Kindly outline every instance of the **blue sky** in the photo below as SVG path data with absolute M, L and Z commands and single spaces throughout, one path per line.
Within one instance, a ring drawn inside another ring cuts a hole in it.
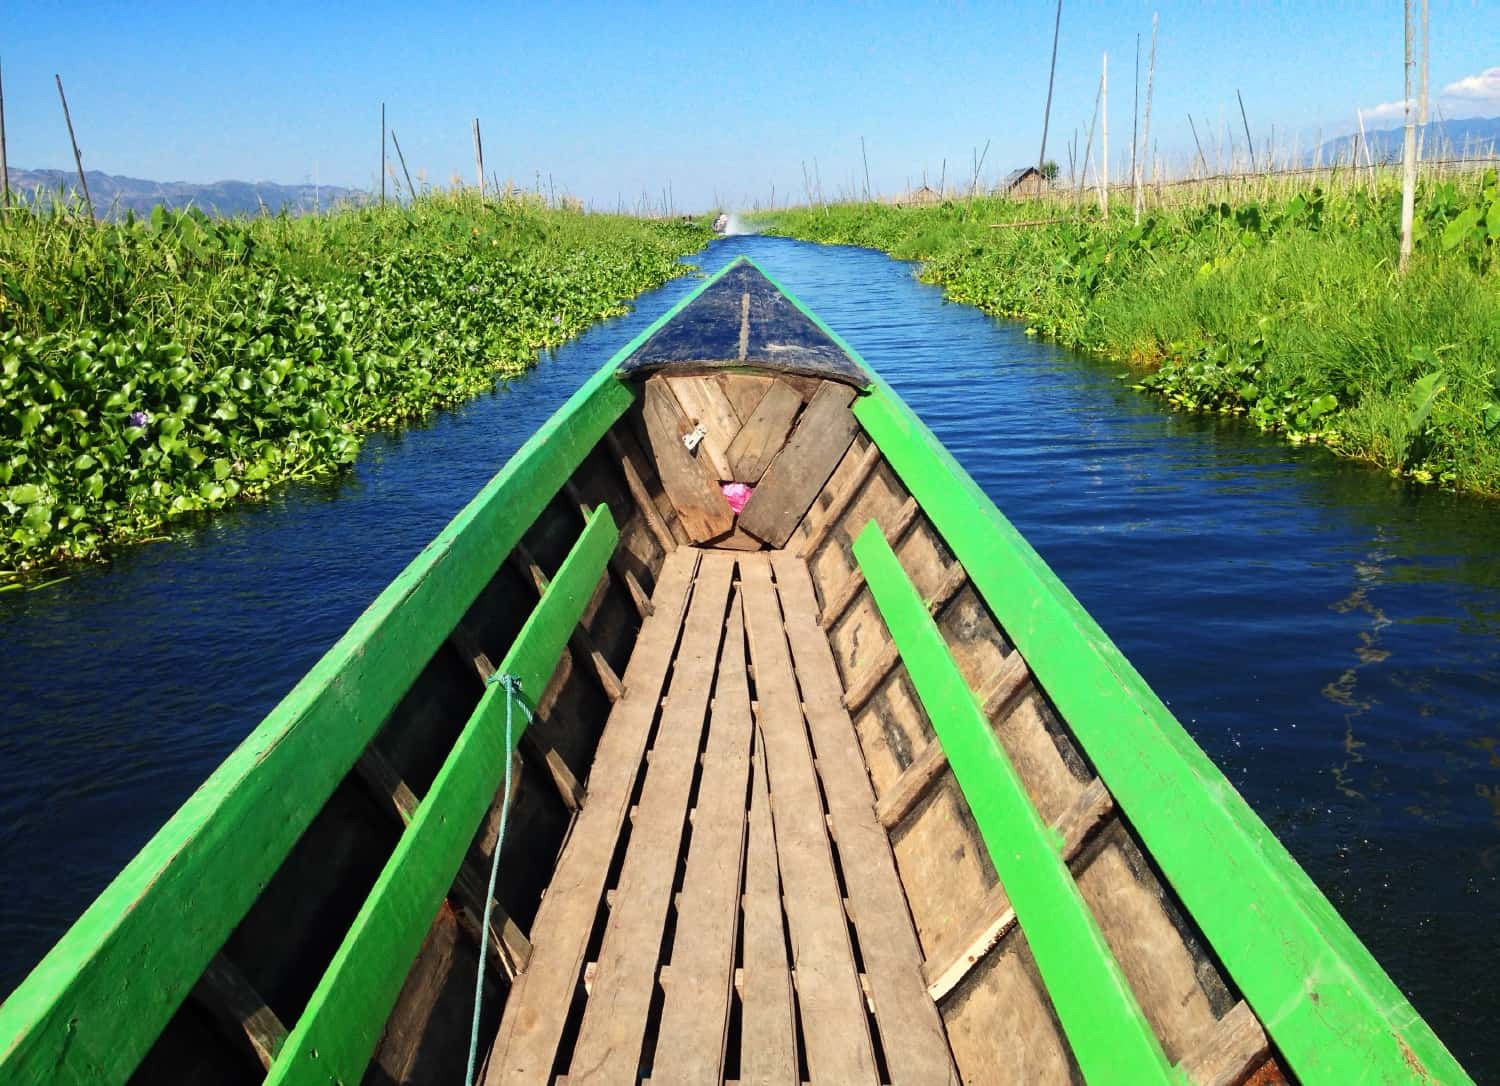
M 261 179 L 370 187 L 378 177 L 379 105 L 383 99 L 411 169 L 438 183 L 474 176 L 469 119 L 481 117 L 488 170 L 530 186 L 540 180 L 601 206 L 659 200 L 668 183 L 678 211 L 727 204 L 802 195 L 802 164 L 819 172 L 828 197 L 862 182 L 859 138 L 867 139 L 871 187 L 888 194 L 926 177 L 935 187 L 946 157 L 949 180 L 969 177 L 974 149 L 991 142 L 984 172 L 990 178 L 1036 159 L 1054 14 L 1051 0 L 1025 4 L 753 5 L 604 5 L 363 3 L 359 4 L 75 4 L 8 0 L 0 33 L 10 162 L 19 168 L 69 167 L 71 159 L 52 75 L 62 73 L 87 168 L 162 180 Z M 1193 146 L 1186 118 L 1191 111 L 1206 142 L 1230 125 L 1242 148 L 1235 89 L 1243 92 L 1255 141 L 1263 149 L 1273 123 L 1284 150 L 1353 129 L 1356 108 L 1375 109 L 1385 126 L 1399 122 L 1402 70 L 1401 4 L 1084 2 L 1065 0 L 1049 152 L 1067 171 L 1067 142 L 1089 124 L 1103 51 L 1110 52 L 1110 148 L 1115 172 L 1129 152 L 1136 33 L 1142 36 L 1142 87 L 1153 10 L 1161 19 L 1151 138 L 1163 155 L 1184 159 Z M 1481 3 L 1432 2 L 1431 85 L 1447 117 L 1500 115 L 1500 12 Z

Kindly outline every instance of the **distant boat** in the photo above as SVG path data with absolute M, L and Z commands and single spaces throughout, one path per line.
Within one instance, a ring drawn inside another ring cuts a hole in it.
M 722 235 L 726 234 L 728 230 L 730 221 L 729 216 L 725 213 L 721 213 L 713 220 L 712 229 L 715 233 Z
M 463 1083 L 477 981 L 479 1067 L 483 1083 L 1055 1083 L 1459 1083 L 1467 1076 L 1300 867 L 1045 564 L 905 404 L 839 338 L 753 264 L 741 258 L 711 278 L 617 354 L 544 424 L 137 855 L 0 1009 L 0 1081 L 8 1083 Z

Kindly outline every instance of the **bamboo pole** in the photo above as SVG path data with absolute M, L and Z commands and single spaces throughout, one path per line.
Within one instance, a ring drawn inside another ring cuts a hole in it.
M 1404 103 L 1405 119 L 1403 149 L 1401 233 L 1398 267 L 1403 276 L 1408 268 L 1413 245 L 1413 225 L 1416 172 L 1416 147 L 1415 114 L 1413 107 L 1413 28 L 1411 0 L 1404 0 L 1404 30 L 1405 48 L 1404 71 Z
M 97 221 L 88 187 L 79 149 L 71 119 L 70 113 L 62 83 L 59 74 L 55 74 L 55 78 L 75 159 L 75 164 L 91 221 Z
M 1103 90 L 1103 83 L 1102 79 L 1096 94 L 1096 100 L 1085 146 L 1085 154 L 1075 193 L 1075 206 L 1081 205 L 1081 195 L 1084 187 L 1087 183 L 1087 171 L 1090 160 L 1099 110 L 1100 100 Z
M 412 183 L 411 178 L 404 159 L 404 155 L 400 147 L 397 135 L 392 128 L 390 135 L 398 155 L 398 160 L 403 171 L 412 201 L 414 201 L 417 194 L 417 191 Z
M 1136 36 L 1132 115 L 1132 136 L 1130 166 L 1130 176 L 1135 196 L 1133 202 L 1138 206 L 1141 177 L 1138 171 L 1138 131 L 1140 115 L 1139 110 L 1139 79 L 1140 37 L 1139 32 Z
M 1419 163 L 1422 159 L 1422 153 L 1427 145 L 1427 125 L 1428 121 L 1427 104 L 1427 0 L 1422 0 L 1422 93 L 1421 116 L 1418 123 L 1423 124 L 1416 137 L 1416 155 Z
M 479 118 L 475 117 L 472 123 L 473 138 L 475 154 L 476 170 L 481 202 L 485 195 L 485 182 L 480 124 Z
M 11 201 L 11 194 L 8 167 L 5 132 L 3 82 L 3 73 L 0 73 L 0 213 L 9 208 Z
M 386 145 L 386 114 L 385 103 L 382 101 L 380 110 L 381 116 L 380 169 L 381 187 L 380 204 L 384 206 L 386 199 L 386 174 L 387 168 Z
M 1107 221 L 1108 211 L 1109 164 L 1108 155 L 1108 115 L 1107 92 L 1107 51 L 1103 55 L 1101 74 L 1101 148 L 1100 171 L 1101 182 L 1099 192 L 1101 213 Z
M 1370 194 L 1374 195 L 1376 184 L 1376 174 L 1372 156 L 1362 117 L 1362 111 L 1357 111 L 1357 116 L 1359 127 L 1360 144 L 1363 150 L 1366 165 L 1368 169 L 1367 177 Z M 1358 157 L 1356 154 L 1354 166 L 1357 171 L 1358 165 Z
M 1429 71 L 1429 0 L 1421 0 L 1421 55 L 1420 70 L 1419 129 L 1417 155 L 1418 161 L 1422 159 L 1425 147 L 1425 136 L 1429 121 L 1428 77 Z
M 1049 80 L 1044 112 L 1044 122 L 1037 169 L 1039 173 L 1043 172 L 1046 156 L 1046 149 L 1050 119 L 1050 108 L 1052 103 L 1062 4 L 1062 0 L 1058 0 L 1055 15 L 1054 36 L 1049 73 Z
M 1202 146 L 1196 131 L 1196 127 L 1190 114 L 1188 116 L 1198 155 L 1201 169 L 1204 175 L 1207 176 L 1208 170 Z
M 867 203 L 870 199 L 870 191 L 868 163 L 865 138 L 862 134 L 861 139 L 861 153 L 863 166 L 864 178 L 863 198 Z
M 1145 111 L 1142 135 L 1142 147 L 1148 147 L 1150 143 L 1150 127 L 1154 78 L 1154 71 L 1158 31 L 1158 13 L 1153 13 L 1153 29 L 1147 82 Z M 1144 193 L 1139 170 L 1136 176 L 1136 187 L 1134 209 L 1135 224 L 1139 224 L 1143 205 Z
M 1255 165 L 1255 154 L 1253 141 L 1248 124 L 1247 116 L 1240 91 L 1237 87 L 1236 92 L 1247 142 L 1249 157 L 1249 170 L 1253 173 Z

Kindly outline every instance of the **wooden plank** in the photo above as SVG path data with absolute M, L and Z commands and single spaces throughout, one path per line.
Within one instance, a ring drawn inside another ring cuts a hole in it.
M 820 624 L 826 629 L 836 624 L 865 586 L 864 572 L 856 565 L 837 589 L 828 599 L 820 615 Z M 900 508 L 895 519 L 886 532 L 893 546 L 898 545 L 910 530 L 921 510 L 915 498 L 909 497 Z
M 761 400 L 776 380 L 772 377 L 758 374 L 740 373 L 718 373 L 713 376 L 730 402 L 732 408 L 742 424 L 749 420 Z
M 799 1080 L 796 1050 L 796 1029 L 791 977 L 784 931 L 782 896 L 765 763 L 765 740 L 757 727 L 752 765 L 745 880 L 741 1033 L 741 1081 L 748 1086 L 794 1086 Z
M 658 510 L 645 484 L 633 451 L 626 449 L 621 439 L 611 430 L 604 438 L 620 464 L 633 500 L 664 553 L 671 554 L 677 547 L 677 542 Z
M 682 438 L 690 429 L 674 397 L 661 379 L 648 379 L 644 387 L 644 421 L 656 468 L 666 492 L 692 542 L 703 542 L 726 533 L 734 526 L 735 517 L 710 470 L 683 446 Z
M 138 853 L 0 1008 L 0 1080 L 121 1084 L 129 1078 L 218 950 L 241 920 L 447 634 L 492 576 L 504 556 L 633 398 L 607 366 L 572 397 L 371 604 L 344 634 Z M 130 1014 L 118 1012 L 123 991 L 129 991 Z
M 524 758 L 549 775 L 559 796 L 570 811 L 580 810 L 586 792 L 561 754 L 528 729 L 521 736 L 519 748 Z M 478 649 L 477 642 L 461 621 L 448 639 L 448 645 L 474 667 L 477 679 L 486 684 L 496 671 L 487 654 Z M 539 705 L 534 708 L 538 715 L 545 717 L 550 710 L 547 705 Z M 361 767 L 367 773 L 371 767 Z
M 877 818 L 888 830 L 898 824 L 926 793 L 947 768 L 948 764 L 946 753 L 937 739 L 933 739 L 902 773 L 887 791 L 880 797 L 876 807 Z M 1006 712 L 1031 675 L 1019 652 L 1013 651 L 1006 659 L 983 702 L 983 714 L 992 722 Z
M 664 563 L 653 599 L 654 613 L 645 620 L 626 672 L 626 694 L 612 709 L 598 747 L 585 804 L 560 855 L 549 887 L 532 926 L 534 947 L 530 966 L 515 980 L 490 1057 L 484 1083 L 547 1082 L 583 962 L 619 834 L 624 821 L 681 628 L 699 553 L 683 547 L 670 553 Z
M 419 803 L 414 793 L 387 758 L 372 744 L 356 763 L 356 773 L 389 816 L 405 827 L 415 819 Z M 530 941 L 502 906 L 496 902 L 491 905 L 489 944 L 495 955 L 494 965 L 511 978 L 524 966 L 530 955 Z M 487 876 L 472 869 L 467 858 L 460 867 L 451 891 L 460 926 L 476 946 L 480 942 L 484 900 L 487 889 Z
M 883 458 L 878 447 L 872 441 L 854 469 L 854 473 L 841 492 L 833 501 L 820 524 L 802 543 L 798 553 L 805 559 L 811 558 L 862 491 L 870 475 Z
M 651 613 L 649 600 L 627 562 L 621 548 L 617 548 L 610 556 L 610 568 L 625 585 L 639 617 L 643 619 Z M 585 499 L 576 482 L 571 478 L 563 484 L 563 489 L 577 506 L 581 515 L 586 522 L 594 507 Z M 622 534 L 628 534 L 627 530 L 622 527 Z
M 1211 1029 L 1201 1036 L 1198 1050 L 1179 1064 L 1179 1068 L 1194 1086 L 1239 1086 L 1269 1055 L 1268 1039 L 1256 1016 L 1246 1003 L 1240 1001 Z
M 592 992 L 583 1014 L 570 1066 L 570 1078 L 579 1086 L 636 1082 L 674 879 L 725 619 L 734 566 L 731 556 L 706 554 L 701 559 L 693 597 L 673 667 L 668 706 L 662 711 L 612 910 L 607 923 Z
M 876 806 L 876 818 L 887 830 L 897 825 L 948 768 L 947 757 L 940 742 L 934 738 L 900 775 L 888 790 L 880 796 Z
M 741 428 L 740 420 L 723 391 L 712 375 L 665 378 L 690 425 L 701 425 L 705 432 L 699 446 L 701 456 L 707 456 L 718 479 L 727 480 L 732 479 L 727 450 Z
M 246 1045 L 263 1068 L 268 1070 L 287 1040 L 287 1029 L 237 966 L 221 953 L 215 955 L 191 992 L 192 1000 L 207 1011 L 225 1033 L 237 1043 Z
M 875 799 L 852 721 L 842 705 L 842 690 L 833 653 L 816 620 L 817 602 L 805 562 L 781 552 L 771 558 L 788 638 L 829 815 L 837 834 L 837 848 L 875 1012 L 892 1080 L 903 1083 L 957 1083 L 957 1075 L 938 1010 L 928 993 L 922 974 L 922 952 L 909 913 L 888 836 L 874 816 Z
M 1160 1044 L 1062 856 L 1061 841 L 1035 810 L 1015 769 L 949 653 L 940 631 L 877 525 L 871 522 L 855 541 L 854 550 L 883 619 L 900 650 L 906 669 L 940 740 L 1033 953 L 1051 1001 L 1085 1078 L 1168 1083 L 1174 1076 Z
M 777 548 L 783 547 L 851 444 L 860 426 L 849 409 L 856 392 L 851 387 L 825 381 L 801 416 L 795 431 L 773 460 L 739 516 L 741 527 Z
M 713 547 L 720 549 L 751 552 L 763 549 L 765 545 L 760 540 L 737 527 L 729 535 L 714 541 Z
M 401 837 L 306 1006 L 266 1081 L 274 1085 L 307 1079 L 356 1081 L 362 1074 L 433 917 L 458 872 L 480 822 L 493 803 L 505 763 L 514 750 L 506 747 L 504 722 L 511 697 L 498 683 L 486 690 Z M 501 673 L 516 676 L 523 698 L 538 699 L 607 564 L 619 536 L 606 505 L 598 507 L 500 665 Z M 518 742 L 527 720 L 517 709 L 510 741 Z
M 611 702 L 617 701 L 623 691 L 621 683 L 608 661 L 595 645 L 589 632 L 581 624 L 570 634 L 570 646 L 587 661 L 606 695 Z M 534 557 L 523 543 L 517 543 L 509 560 L 514 568 L 533 583 L 538 595 L 544 593 L 549 580 Z M 606 587 L 606 582 L 601 579 L 600 585 L 596 587 L 596 595 Z
M 1251 1006 L 1264 1008 L 1279 1055 L 1302 1081 L 1354 1082 L 1379 1077 L 1400 1080 L 1419 1064 L 1433 1081 L 1464 1081 L 1462 1068 L 1271 830 L 1259 818 L 1047 565 L 895 393 L 877 379 L 873 391 L 854 406 L 861 423 L 970 573 L 976 588 L 1045 688 L 1059 714 L 1130 820 L 1130 826 Z M 1307 984 L 1309 960 L 1319 962 L 1316 990 Z
M 727 453 L 733 479 L 753 485 L 759 482 L 775 456 L 784 445 L 798 413 L 804 407 L 802 398 L 793 387 L 777 380 L 770 385 L 728 448 Z
M 695 811 L 690 813 L 693 829 L 681 894 L 677 902 L 677 922 L 671 960 L 681 964 L 665 997 L 651 1077 L 663 1082 L 716 1082 L 721 1079 L 730 1011 L 746 831 L 746 803 L 753 729 L 747 677 L 742 606 L 737 596 L 731 607 L 715 688 L 709 733 Z
M 862 669 L 851 684 L 843 699 L 846 708 L 852 713 L 858 712 L 901 660 L 898 649 L 893 641 L 885 644 L 872 662 Z M 962 567 L 956 563 L 949 571 L 932 598 L 926 601 L 926 610 L 931 615 L 936 615 L 957 593 L 968 580 Z
M 761 734 L 764 738 L 775 833 L 787 917 L 796 954 L 795 965 L 803 981 L 797 992 L 810 1076 L 815 1081 L 874 1084 L 876 1076 L 868 1024 L 825 824 L 822 803 L 779 604 L 771 580 L 771 566 L 765 556 L 755 555 L 741 559 L 741 575 L 747 633 L 756 672 Z
M 962 930 L 964 934 L 954 948 L 942 950 L 927 961 L 923 966 L 929 993 L 934 1001 L 941 1000 L 958 985 L 983 957 L 993 950 L 1015 924 L 1015 913 L 1002 885 L 997 883 L 972 911 Z M 1077 856 L 1085 842 L 1114 809 L 1113 800 L 1101 780 L 1096 779 L 1079 794 L 1074 804 L 1052 824 L 1052 829 L 1062 837 L 1062 855 L 1065 862 L 1070 862 Z

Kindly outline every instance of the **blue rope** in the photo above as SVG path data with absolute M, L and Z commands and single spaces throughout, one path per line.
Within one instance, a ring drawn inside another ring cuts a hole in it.
M 476 979 L 473 1016 L 465 1086 L 473 1086 L 477 1057 L 484 972 L 489 930 L 500 856 L 505 834 L 512 787 L 513 707 L 519 703 L 529 725 L 532 720 L 532 714 L 524 699 L 519 676 L 507 673 L 496 673 L 487 679 L 487 685 L 500 685 L 506 694 L 505 746 L 504 751 L 504 778 L 499 825 L 496 840 L 492 852 L 492 860 L 480 932 L 479 962 Z

